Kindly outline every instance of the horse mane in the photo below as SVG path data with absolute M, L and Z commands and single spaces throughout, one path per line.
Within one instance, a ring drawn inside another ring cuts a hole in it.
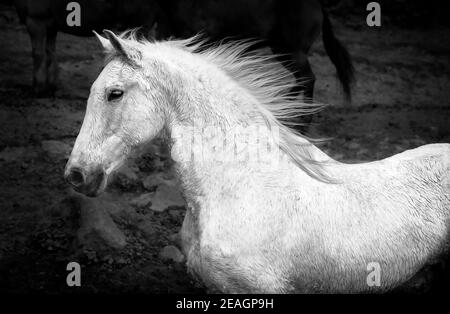
M 172 39 L 157 42 L 159 44 L 167 45 L 196 54 L 215 64 L 248 91 L 257 101 L 257 107 L 268 128 L 278 128 L 280 136 L 280 149 L 300 168 L 312 177 L 327 183 L 332 183 L 336 182 L 324 169 L 325 160 L 320 161 L 313 155 L 319 150 L 312 144 L 323 141 L 323 139 L 312 139 L 293 128 L 301 123 L 292 121 L 301 116 L 316 113 L 324 108 L 324 104 L 299 102 L 296 95 L 292 91 L 298 84 L 292 76 L 292 72 L 288 71 L 281 62 L 277 60 L 278 55 L 268 53 L 266 49 L 251 49 L 259 41 L 253 40 L 236 40 L 211 44 L 200 34 L 187 39 Z M 121 34 L 120 38 L 128 41 L 131 45 L 137 44 L 137 49 L 150 46 L 155 42 L 142 38 L 137 38 L 135 29 Z

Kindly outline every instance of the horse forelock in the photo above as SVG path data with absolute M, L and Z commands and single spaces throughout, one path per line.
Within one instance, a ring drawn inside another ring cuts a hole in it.
M 335 181 L 327 172 L 325 168 L 326 161 L 316 159 L 318 149 L 312 144 L 322 141 L 322 139 L 312 139 L 292 128 L 300 124 L 292 121 L 300 116 L 314 114 L 326 106 L 318 103 L 306 103 L 298 101 L 296 95 L 291 92 L 297 84 L 292 74 L 275 58 L 279 56 L 269 53 L 263 49 L 255 50 L 251 49 L 257 40 L 243 40 L 223 42 L 216 44 L 211 44 L 200 34 L 187 39 L 171 39 L 164 41 L 150 41 L 144 38 L 137 38 L 136 29 L 119 34 L 119 38 L 126 41 L 129 46 L 141 52 L 144 57 L 152 54 L 157 46 L 163 47 L 165 52 L 180 50 L 186 51 L 214 64 L 253 96 L 257 101 L 256 107 L 263 121 L 258 123 L 264 123 L 270 128 L 278 128 L 280 136 L 279 147 L 285 154 L 289 156 L 292 162 L 311 176 L 321 181 L 330 183 Z M 118 57 L 133 67 L 139 68 L 140 64 L 128 60 L 118 53 L 113 51 L 107 55 L 107 62 Z

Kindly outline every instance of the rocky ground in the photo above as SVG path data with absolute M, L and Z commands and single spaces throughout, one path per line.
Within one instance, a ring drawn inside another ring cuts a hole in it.
M 90 199 L 71 192 L 62 177 L 63 169 L 82 121 L 89 88 L 101 69 L 103 56 L 94 38 L 79 38 L 59 33 L 57 47 L 60 69 L 60 85 L 55 97 L 37 98 L 31 93 L 31 60 L 29 39 L 24 26 L 20 25 L 12 8 L 1 5 L 0 10 L 0 172 L 0 291 L 15 292 L 99 292 L 194 293 L 204 291 L 202 287 L 193 283 L 185 270 L 183 256 L 177 248 L 176 236 L 184 217 L 185 208 L 170 170 L 171 160 L 157 141 L 148 154 L 129 163 L 122 169 L 104 195 L 98 199 Z M 450 142 L 450 75 L 450 38 L 448 29 L 417 30 L 403 29 L 387 25 L 375 30 L 364 25 L 365 17 L 355 17 L 345 21 L 333 19 L 337 35 L 345 44 L 353 57 L 358 77 L 352 104 L 344 103 L 334 71 L 320 41 L 314 45 L 310 59 L 317 77 L 316 100 L 331 105 L 316 117 L 312 134 L 333 138 L 321 147 L 334 158 L 346 162 L 358 162 L 379 159 L 427 143 Z M 413 280 L 399 290 L 410 292 L 435 292 L 445 283 L 445 273 L 440 263 L 435 266 L 428 266 Z M 76 290 L 66 286 L 66 264 L 75 260 L 82 265 L 82 286 Z

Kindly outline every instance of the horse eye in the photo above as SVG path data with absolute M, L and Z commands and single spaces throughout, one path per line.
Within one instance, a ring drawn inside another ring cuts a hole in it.
M 112 101 L 120 99 L 123 95 L 123 91 L 121 90 L 116 89 L 111 91 L 110 91 L 107 97 L 108 102 L 109 101 Z

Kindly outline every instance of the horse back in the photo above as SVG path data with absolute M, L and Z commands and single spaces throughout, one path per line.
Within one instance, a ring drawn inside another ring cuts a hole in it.
M 442 185 L 444 192 L 450 200 L 450 144 L 443 143 L 441 144 L 432 144 L 424 145 L 414 149 L 409 150 L 386 159 L 389 163 L 398 164 L 410 175 L 418 178 L 422 181 L 425 181 L 434 184 Z
M 251 38 L 266 39 L 277 44 L 280 40 L 274 38 L 280 36 L 283 43 L 295 46 L 305 46 L 310 47 L 317 36 L 315 29 L 319 31 L 322 23 L 322 8 L 319 0 L 288 0 L 284 1 L 270 0 L 258 0 L 234 1 L 232 6 L 228 0 L 218 0 L 214 1 L 204 0 L 186 0 L 182 1 L 168 0 L 156 0 L 168 17 L 171 30 L 176 36 L 186 37 L 194 35 L 199 32 L 204 32 L 211 40 L 220 40 L 227 37 L 240 38 Z
M 414 160 L 419 161 L 428 159 L 429 158 L 442 158 L 442 162 L 447 162 L 450 155 L 450 144 L 444 143 L 439 143 L 437 144 L 429 144 L 418 147 L 413 149 L 407 150 L 403 152 L 388 158 L 385 160 L 398 161 L 405 160 L 403 161 Z

